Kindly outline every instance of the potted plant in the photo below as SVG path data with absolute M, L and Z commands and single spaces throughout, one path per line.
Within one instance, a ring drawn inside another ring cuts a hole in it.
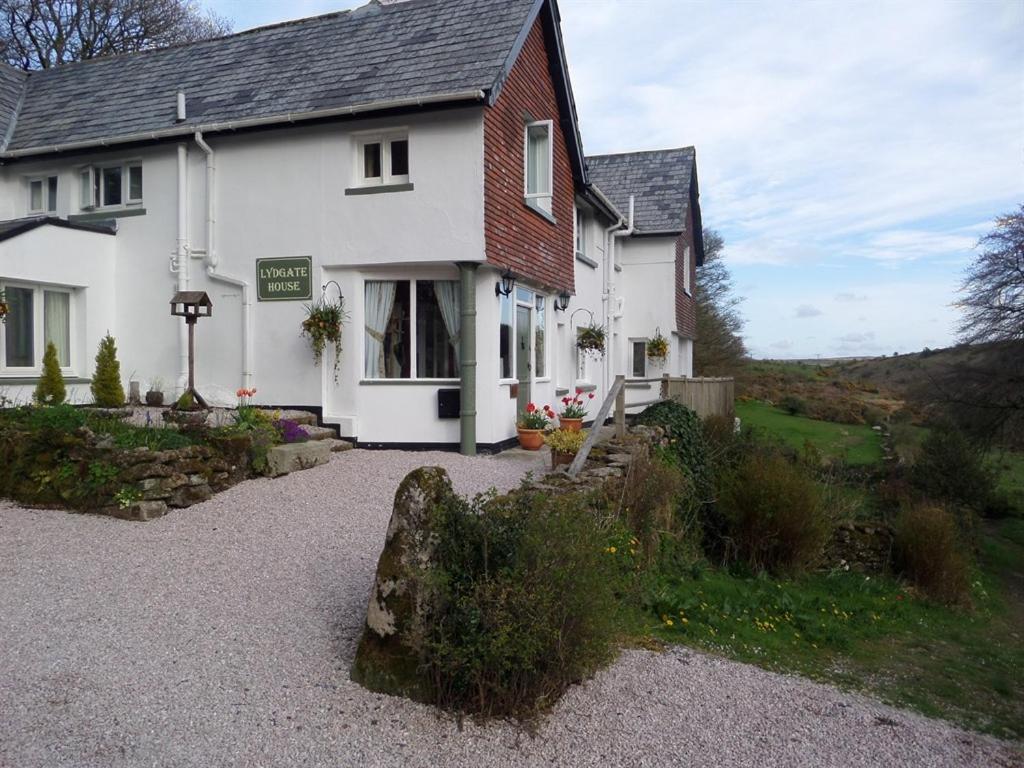
M 156 407 L 164 406 L 164 394 L 163 390 L 164 384 L 163 380 L 159 377 L 155 377 L 150 381 L 149 388 L 145 394 L 145 401 L 147 406 Z
M 555 414 L 546 404 L 541 410 L 532 402 L 527 404 L 525 410 L 519 414 L 517 422 L 517 430 L 520 446 L 527 450 L 539 450 L 544 441 L 543 432 Z
M 563 408 L 559 415 L 559 428 L 566 431 L 580 431 L 586 414 L 586 406 L 583 397 L 583 389 L 576 388 L 574 397 L 562 397 Z M 586 399 L 593 399 L 595 395 L 591 392 Z
M 560 429 L 549 432 L 544 438 L 544 442 L 551 448 L 551 458 L 552 470 L 561 464 L 570 464 L 582 446 L 588 433 L 584 430 L 574 431 Z
M 349 318 L 343 307 L 343 297 L 335 301 L 323 298 L 305 307 L 308 316 L 302 321 L 301 335 L 309 338 L 314 355 L 315 365 L 320 365 L 324 351 L 328 343 L 333 344 L 335 349 L 334 368 L 334 379 L 337 384 L 341 352 L 342 325 Z
M 603 357 L 605 350 L 605 331 L 602 326 L 592 323 L 577 329 L 577 335 L 576 346 L 583 354 L 591 354 L 597 357 Z
M 654 361 L 664 362 L 668 355 L 669 349 L 668 339 L 660 333 L 660 328 L 657 328 L 654 337 L 649 340 L 646 345 L 646 351 L 647 357 Z

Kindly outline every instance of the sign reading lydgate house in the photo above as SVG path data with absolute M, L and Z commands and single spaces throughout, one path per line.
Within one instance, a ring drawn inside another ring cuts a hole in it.
M 257 296 L 259 301 L 312 300 L 312 272 L 311 255 L 300 257 L 274 258 L 257 259 Z

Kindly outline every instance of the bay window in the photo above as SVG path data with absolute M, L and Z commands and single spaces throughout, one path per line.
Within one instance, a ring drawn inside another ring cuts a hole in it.
M 525 180 L 524 199 L 527 205 L 549 215 L 552 215 L 552 176 L 553 157 L 552 152 L 552 120 L 527 123 L 525 130 Z
M 56 348 L 59 362 L 62 368 L 71 368 L 71 293 L 69 289 L 18 284 L 3 284 L 0 288 L 4 295 L 8 310 L 6 321 L 0 328 L 0 371 L 11 373 L 34 373 L 41 369 L 42 358 L 47 344 L 52 342 Z
M 450 379 L 459 377 L 459 335 L 461 318 L 459 286 L 458 281 L 438 280 L 366 280 L 365 288 L 364 378 L 369 379 Z

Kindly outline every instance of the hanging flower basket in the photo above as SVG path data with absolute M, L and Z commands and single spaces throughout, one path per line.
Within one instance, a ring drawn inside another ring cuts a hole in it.
M 582 353 L 594 355 L 596 357 L 603 357 L 605 350 L 605 331 L 603 327 L 592 323 L 577 329 L 577 335 L 576 346 Z
M 663 361 L 667 358 L 669 350 L 669 346 L 667 338 L 663 336 L 658 328 L 653 338 L 648 341 L 646 347 L 647 357 L 653 360 Z
M 324 350 L 329 343 L 335 347 L 334 369 L 334 379 L 337 384 L 341 352 L 342 327 L 348 316 L 343 307 L 343 299 L 333 300 L 321 299 L 305 307 L 308 316 L 302 322 L 301 335 L 309 339 L 313 351 L 315 365 L 321 365 Z
M 7 304 L 5 294 L 3 290 L 0 290 L 0 323 L 5 324 L 6 322 L 6 318 L 9 312 L 9 305 Z

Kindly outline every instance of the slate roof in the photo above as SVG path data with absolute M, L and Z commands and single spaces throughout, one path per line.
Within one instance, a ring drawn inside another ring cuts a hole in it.
M 42 226 L 50 225 L 64 228 L 111 235 L 116 235 L 116 224 L 112 223 L 77 223 L 55 217 L 28 217 L 0 222 L 0 242 L 7 240 Z
M 639 233 L 684 231 L 691 197 L 691 181 L 695 179 L 695 151 L 693 147 L 675 149 L 590 156 L 585 157 L 589 180 L 624 214 L 628 214 L 630 194 L 634 196 L 634 225 Z
M 230 36 L 153 51 L 102 58 L 26 74 L 8 67 L 0 68 L 0 139 L 2 151 L 47 150 L 55 145 L 88 142 L 178 128 L 383 102 L 399 98 L 426 98 L 477 90 L 488 92 L 499 80 L 536 3 L 532 0 L 410 0 L 394 3 L 371 2 L 357 9 L 252 30 Z M 188 119 L 184 125 L 175 123 L 177 89 L 186 92 Z

